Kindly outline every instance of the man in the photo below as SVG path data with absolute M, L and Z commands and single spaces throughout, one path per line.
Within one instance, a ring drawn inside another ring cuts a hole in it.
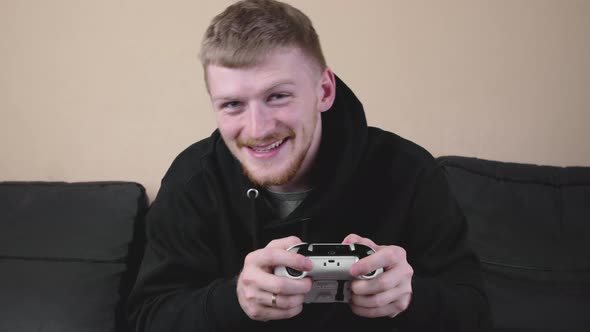
M 246 0 L 235 3 L 214 18 L 205 35 L 200 56 L 218 127 L 211 136 L 190 146 L 177 157 L 166 174 L 147 218 L 147 248 L 137 282 L 129 301 L 129 316 L 137 331 L 232 331 L 254 328 L 258 331 L 344 330 L 415 331 L 480 331 L 488 321 L 488 306 L 482 290 L 477 257 L 466 247 L 466 223 L 447 186 L 445 176 L 432 156 L 422 148 L 388 131 L 367 127 L 363 107 L 350 89 L 327 67 L 316 32 L 307 16 L 289 5 L 271 0 Z M 273 275 L 274 266 L 284 266 L 307 271 L 313 268 L 310 259 L 285 249 L 299 243 L 362 243 L 376 249 L 375 253 L 355 263 L 350 269 L 350 276 L 359 276 L 383 267 L 384 272 L 371 280 L 352 280 L 349 303 L 304 304 L 304 295 L 313 287 L 310 278 L 294 279 Z

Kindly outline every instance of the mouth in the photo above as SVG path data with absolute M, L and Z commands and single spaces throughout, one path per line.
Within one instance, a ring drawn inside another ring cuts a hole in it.
M 272 151 L 279 148 L 281 146 L 288 140 L 288 137 L 282 139 L 266 145 L 249 146 L 247 147 L 257 153 L 264 153 Z

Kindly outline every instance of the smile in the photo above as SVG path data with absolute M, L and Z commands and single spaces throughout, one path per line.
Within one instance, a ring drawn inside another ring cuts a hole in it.
M 282 138 L 284 139 L 275 142 L 269 145 L 263 146 L 250 146 L 249 148 L 256 152 L 268 152 L 277 148 L 283 144 L 287 139 L 288 138 Z

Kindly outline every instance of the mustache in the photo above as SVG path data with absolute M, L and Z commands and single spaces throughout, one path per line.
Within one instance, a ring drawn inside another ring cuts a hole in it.
M 261 146 L 268 145 L 272 143 L 277 141 L 282 140 L 288 137 L 294 137 L 295 133 L 290 129 L 285 133 L 274 133 L 267 135 L 262 138 L 258 139 L 252 138 L 237 138 L 236 143 L 239 148 L 253 146 Z

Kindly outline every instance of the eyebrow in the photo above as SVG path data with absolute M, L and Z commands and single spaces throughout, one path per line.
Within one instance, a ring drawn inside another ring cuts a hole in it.
M 272 90 L 283 85 L 295 85 L 295 84 L 292 80 L 288 79 L 284 80 L 280 80 L 272 84 L 267 88 L 263 90 L 263 93 L 267 93 Z M 229 95 L 227 96 L 212 97 L 212 101 L 218 102 L 221 101 L 230 101 L 237 100 L 241 99 L 237 96 L 233 95 Z

